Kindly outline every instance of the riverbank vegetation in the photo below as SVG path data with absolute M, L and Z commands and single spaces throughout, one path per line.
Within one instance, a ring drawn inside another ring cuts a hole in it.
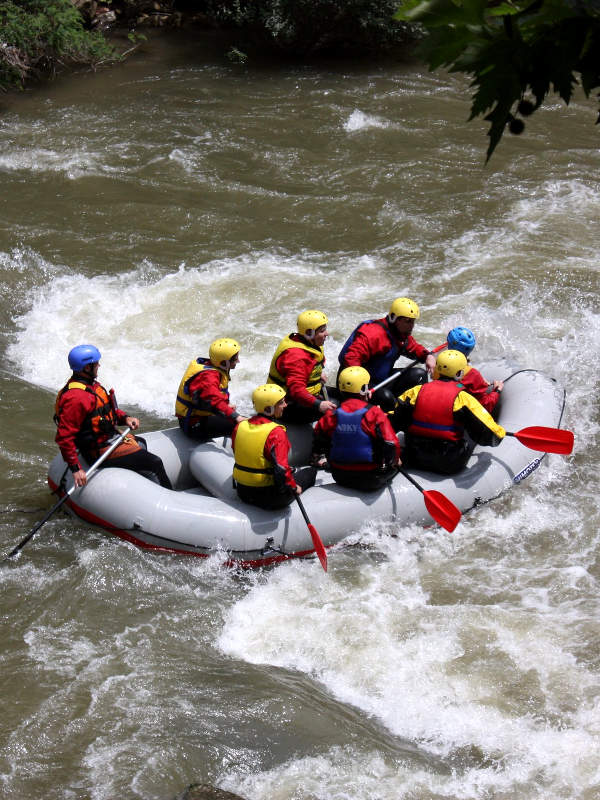
M 103 0 L 0 0 L 0 89 L 23 87 L 36 78 L 53 74 L 62 67 L 83 64 L 93 67 L 122 57 L 111 41 L 112 30 L 124 30 L 134 37 L 147 26 L 163 27 L 197 26 L 203 29 L 228 30 L 231 34 L 230 58 L 243 62 L 256 53 L 268 51 L 281 57 L 304 58 L 319 54 L 373 54 L 394 48 L 413 38 L 414 26 L 394 19 L 397 0 Z
M 420 55 L 432 70 L 441 67 L 470 76 L 473 88 L 471 118 L 481 115 L 490 123 L 488 160 L 506 129 L 515 134 L 523 132 L 525 119 L 538 109 L 549 94 L 557 94 L 568 105 L 575 86 L 580 85 L 587 97 L 600 86 L 600 0 L 399 0 L 0 0 L 0 89 L 21 88 L 37 78 L 51 75 L 63 67 L 81 64 L 94 68 L 123 57 L 129 51 L 112 37 L 113 31 L 124 31 L 132 38 L 141 37 L 144 27 L 194 27 L 228 32 L 228 56 L 232 61 L 245 62 L 266 53 L 282 58 L 308 59 L 322 54 L 371 56 L 386 52 L 405 54 L 408 43 L 421 39 Z
M 30 80 L 41 75 L 51 75 L 61 66 L 81 63 L 94 65 L 113 57 L 114 51 L 101 32 L 85 29 L 81 13 L 70 0 L 0 0 L 0 88 L 20 87 Z

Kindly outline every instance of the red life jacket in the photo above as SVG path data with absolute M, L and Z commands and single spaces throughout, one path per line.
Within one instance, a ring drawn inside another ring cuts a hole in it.
M 419 391 L 412 417 L 407 433 L 414 436 L 454 441 L 459 441 L 463 439 L 464 427 L 455 422 L 453 410 L 454 401 L 463 388 L 462 384 L 453 381 L 435 380 L 430 383 L 423 385 Z

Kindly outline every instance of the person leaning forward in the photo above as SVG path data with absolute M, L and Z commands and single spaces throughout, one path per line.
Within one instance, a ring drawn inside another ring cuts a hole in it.
M 487 381 L 479 371 L 470 364 L 469 357 L 476 344 L 475 336 L 471 330 L 463 326 L 458 326 L 449 331 L 447 338 L 448 348 L 461 352 L 467 359 L 467 366 L 461 379 L 464 389 L 479 401 L 486 410 L 491 413 L 498 404 L 504 385 L 502 380 L 495 380 L 491 383 Z
M 181 380 L 176 399 L 175 412 L 181 428 L 188 436 L 199 441 L 207 441 L 218 436 L 230 436 L 236 424 L 244 419 L 229 402 L 229 383 L 231 370 L 235 369 L 239 359 L 240 345 L 232 338 L 218 338 L 211 343 L 208 358 L 199 357 L 190 362 Z
M 308 423 L 315 421 L 327 411 L 336 408 L 335 404 L 323 397 L 323 386 L 325 378 L 323 371 L 325 360 L 323 345 L 328 335 L 327 325 L 328 319 L 322 311 L 308 310 L 299 314 L 297 321 L 297 331 L 288 335 L 281 340 L 272 358 L 267 381 L 285 389 L 287 396 L 287 403 L 282 418 L 283 422 Z
M 405 430 L 404 465 L 450 475 L 460 471 L 466 464 L 476 444 L 487 446 L 497 446 L 506 435 L 505 431 L 480 404 L 477 400 L 466 391 L 460 381 L 467 364 L 464 354 L 455 350 L 448 350 L 438 354 L 433 382 L 409 389 L 400 396 L 392 421 L 395 429 Z
M 239 423 L 233 432 L 232 443 L 235 459 L 233 477 L 238 495 L 242 501 L 267 509 L 280 509 L 290 504 L 296 495 L 315 484 L 316 467 L 308 466 L 291 469 L 288 459 L 291 446 L 284 426 L 275 421 L 281 419 L 286 406 L 285 389 L 272 383 L 259 386 L 253 391 L 252 400 L 257 415 Z
M 135 431 L 139 426 L 139 420 L 118 408 L 113 389 L 109 392 L 96 380 L 101 356 L 100 352 L 95 346 L 83 344 L 72 348 L 68 355 L 68 363 L 73 372 L 71 377 L 56 397 L 54 419 L 57 426 L 56 441 L 64 460 L 73 474 L 75 486 L 80 487 L 87 483 L 86 472 L 79 459 L 79 452 L 90 467 L 120 434 L 115 426 L 124 424 Z M 129 433 L 100 467 L 118 467 L 133 470 L 169 489 L 173 488 L 159 456 L 146 451 L 145 440 Z
M 355 366 L 342 369 L 338 379 L 338 386 L 342 400 L 341 405 L 334 411 L 329 411 L 315 424 L 313 450 L 315 458 L 327 456 L 333 479 L 342 486 L 368 491 L 380 490 L 397 475 L 397 467 L 400 463 L 400 445 L 388 417 L 378 406 L 370 405 L 369 374 L 364 368 Z
M 393 373 L 396 360 L 401 356 L 424 363 L 428 372 L 432 373 L 435 366 L 435 356 L 411 336 L 415 321 L 421 314 L 418 306 L 411 298 L 399 297 L 394 300 L 386 317 L 381 319 L 367 320 L 360 323 L 348 338 L 338 356 L 340 367 L 337 376 L 345 368 L 351 366 L 362 366 L 369 372 L 373 384 L 379 384 Z M 384 404 L 393 404 L 393 399 L 388 403 L 388 395 L 391 390 L 394 398 L 409 387 L 426 382 L 427 374 L 420 367 L 412 367 L 406 370 L 399 370 L 399 377 L 388 386 L 384 396 L 381 389 L 374 399 Z

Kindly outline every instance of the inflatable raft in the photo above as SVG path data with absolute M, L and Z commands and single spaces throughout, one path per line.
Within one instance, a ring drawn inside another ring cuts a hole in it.
M 85 487 L 74 491 L 66 505 L 71 513 L 141 547 L 205 557 L 221 551 L 225 561 L 246 566 L 256 566 L 293 557 L 314 556 L 313 544 L 307 525 L 296 502 L 281 511 L 266 511 L 241 503 L 232 485 L 233 457 L 230 438 L 199 444 L 186 437 L 178 427 L 144 434 L 149 449 L 161 457 L 175 490 L 168 490 L 131 471 L 107 467 L 96 472 Z M 420 492 L 400 473 L 386 488 L 374 493 L 361 493 L 336 485 L 328 472 L 319 472 L 316 485 L 302 494 L 303 505 L 326 548 L 336 544 L 370 520 L 394 520 L 399 527 L 411 524 L 434 525 Z M 530 450 L 514 437 L 508 437 L 496 448 L 477 446 L 465 469 L 451 477 L 415 470 L 410 472 L 423 489 L 440 491 L 464 513 L 494 498 L 529 477 L 539 466 L 545 454 Z M 510 432 L 532 425 L 560 427 L 566 394 L 553 378 L 537 370 L 509 368 L 504 361 L 481 366 L 486 378 L 506 381 L 497 421 Z M 287 426 L 292 445 L 291 464 L 307 463 L 310 453 L 312 428 L 308 426 Z M 72 476 L 59 454 L 50 465 L 48 480 L 51 489 L 60 495 L 72 487 Z

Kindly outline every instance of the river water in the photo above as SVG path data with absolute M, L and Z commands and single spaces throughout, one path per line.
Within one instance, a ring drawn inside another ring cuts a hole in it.
M 597 503 L 600 202 L 598 133 L 594 104 L 578 96 L 568 110 L 552 105 L 533 116 L 523 137 L 507 137 L 487 167 L 485 127 L 465 121 L 470 110 L 463 80 L 408 65 L 231 66 L 207 45 L 162 37 L 121 68 L 63 79 L 43 90 L 0 100 L 0 207 L 1 489 L 0 542 L 7 553 L 50 507 L 45 468 L 54 454 L 53 395 L 69 375 L 65 353 L 76 343 L 92 341 L 102 350 L 101 380 L 116 389 L 121 406 L 140 415 L 145 430 L 172 425 L 174 396 L 183 368 L 218 335 L 234 336 L 244 348 L 230 389 L 239 408 L 249 410 L 249 391 L 264 379 L 273 348 L 303 308 L 318 307 L 330 315 L 329 364 L 358 320 L 385 313 L 391 299 L 406 293 L 422 305 L 416 338 L 435 347 L 454 324 L 467 324 L 477 334 L 476 360 L 504 355 L 557 377 L 567 388 L 565 424 L 577 434 L 573 457 L 549 456 L 532 476 L 507 495 L 465 517 L 454 533 L 370 521 L 330 554 L 327 576 L 313 559 L 245 574 L 225 569 L 220 558 L 202 559 L 151 554 L 59 514 L 0 573 L 2 621 L 2 712 L 0 726 L 0 797 L 172 799 L 192 782 L 208 782 L 253 800 L 586 799 L 600 797 L 600 517 Z

